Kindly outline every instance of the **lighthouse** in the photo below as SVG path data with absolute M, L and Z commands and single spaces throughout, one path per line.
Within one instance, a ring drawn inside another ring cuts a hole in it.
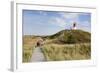
M 76 30 L 77 29 L 76 24 L 74 21 L 72 28 L 72 30 Z

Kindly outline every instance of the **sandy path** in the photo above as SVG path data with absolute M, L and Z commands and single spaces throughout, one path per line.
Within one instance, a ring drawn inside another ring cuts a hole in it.
M 41 61 L 39 62 L 44 61 L 45 61 L 45 58 L 42 52 L 40 47 L 36 47 L 38 48 L 35 48 L 33 54 L 32 55 L 31 62 L 36 62 Z

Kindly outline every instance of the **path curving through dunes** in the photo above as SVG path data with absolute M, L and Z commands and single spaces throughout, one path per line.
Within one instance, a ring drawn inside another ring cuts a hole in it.
M 31 58 L 30 62 L 41 62 L 46 60 L 43 53 L 42 52 L 41 48 L 40 47 L 36 47 L 34 50 L 34 51 Z

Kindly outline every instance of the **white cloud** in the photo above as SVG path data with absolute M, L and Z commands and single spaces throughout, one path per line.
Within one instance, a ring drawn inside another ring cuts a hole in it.
M 78 18 L 78 17 L 80 13 L 59 13 L 61 17 L 63 17 L 65 19 L 74 19 Z
M 49 19 L 48 24 L 56 26 L 60 26 L 61 28 L 64 27 L 65 27 L 66 23 L 67 22 L 63 19 L 59 17 L 53 17 Z
M 59 15 L 64 19 L 62 20 L 66 20 L 68 26 L 69 25 L 70 25 L 74 23 L 75 21 L 78 25 L 79 21 L 79 15 L 82 13 L 67 13 L 63 12 L 65 13 L 59 13 Z
M 57 18 L 56 16 L 55 21 L 55 23 L 60 26 L 63 27 L 66 25 L 66 21 L 61 18 Z
M 79 16 L 79 13 L 59 13 L 60 17 L 54 17 L 50 18 L 49 23 L 49 24 L 53 24 L 57 26 L 64 27 L 62 28 L 66 28 L 69 27 L 67 28 L 72 27 L 70 26 L 74 23 L 72 22 L 76 22 L 78 25 L 79 21 L 79 18 L 78 20 Z

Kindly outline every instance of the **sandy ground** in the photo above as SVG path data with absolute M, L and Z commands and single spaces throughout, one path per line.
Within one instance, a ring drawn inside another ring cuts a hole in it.
M 45 61 L 45 58 L 42 52 L 40 47 L 36 47 L 34 50 L 33 54 L 32 55 L 31 62 L 38 62 Z

